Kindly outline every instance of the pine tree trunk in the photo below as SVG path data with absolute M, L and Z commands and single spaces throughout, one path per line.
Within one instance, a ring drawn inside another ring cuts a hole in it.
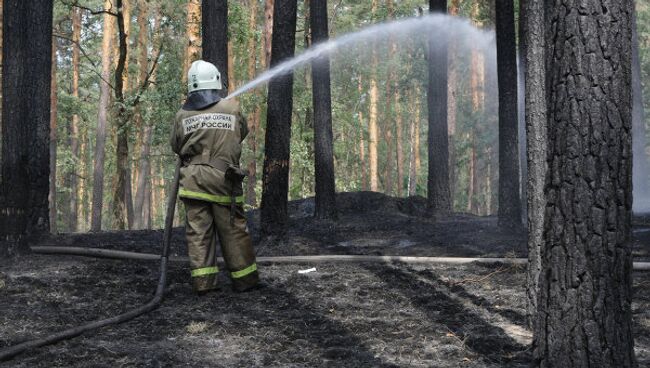
M 51 42 L 52 51 L 51 54 L 51 83 L 50 92 L 50 119 L 49 152 L 50 168 L 49 191 L 48 199 L 49 203 L 49 212 L 50 232 L 56 234 L 57 232 L 57 197 L 56 193 L 57 167 L 57 111 L 57 61 L 56 57 L 57 49 L 56 39 L 54 37 Z
M 128 207 L 127 200 L 131 200 L 130 196 L 127 196 L 131 185 L 129 178 L 130 167 L 128 157 L 129 157 L 128 136 L 128 112 L 125 105 L 125 92 L 124 77 L 128 50 L 127 45 L 127 35 L 125 32 L 125 20 L 123 11 L 123 4 L 122 0 L 116 0 L 117 9 L 117 17 L 119 57 L 116 66 L 114 88 L 116 107 L 117 112 L 115 120 L 116 146 L 116 171 L 113 198 L 113 206 L 112 210 L 114 223 L 114 227 L 119 230 L 126 229 L 129 224 L 128 217 Z
M 134 151 L 139 152 L 139 158 L 137 167 L 135 173 L 135 184 L 134 214 L 133 229 L 141 229 L 145 228 L 146 217 L 148 216 L 148 209 L 145 203 L 146 192 L 150 179 L 150 156 L 151 133 L 152 129 L 148 123 L 145 127 L 140 106 L 136 106 L 133 118 L 136 131 L 136 145 Z M 138 16 L 137 21 L 139 30 L 137 46 L 138 52 L 138 64 L 137 85 L 142 85 L 147 77 L 149 65 L 148 59 L 149 51 L 148 53 L 149 43 L 148 31 L 149 8 L 146 0 L 139 0 L 138 5 Z
M 609 1 L 603 0 L 590 2 L 589 11 L 583 14 L 585 3 L 577 0 L 558 0 L 556 7 L 549 7 L 545 23 L 548 109 L 548 165 L 545 190 L 546 210 L 542 252 L 542 268 L 540 276 L 538 313 L 534 329 L 534 353 L 536 365 L 540 367 L 636 367 L 632 330 L 632 254 L 631 231 L 632 183 L 632 113 L 631 78 L 632 0 Z M 608 40 L 598 44 L 593 40 Z
M 367 164 L 366 160 L 365 137 L 365 125 L 364 121 L 363 108 L 360 103 L 358 112 L 359 124 L 359 143 L 360 161 L 360 165 L 359 169 L 361 174 L 361 187 L 363 191 L 367 191 L 369 189 L 368 184 Z M 358 78 L 358 90 L 360 98 L 363 94 L 363 87 L 362 78 L 360 75 Z
M 79 144 L 80 138 L 79 117 L 76 113 L 72 115 L 70 129 L 71 133 L 70 140 L 70 145 L 73 163 L 73 168 L 69 174 L 70 188 L 70 198 L 69 229 L 72 233 L 78 231 L 78 225 L 80 214 L 79 202 L 80 198 L 79 184 L 80 180 L 84 180 L 81 174 L 84 161 L 80 155 Z M 81 37 L 81 10 L 75 7 L 72 11 L 72 24 L 73 30 L 72 37 L 73 41 L 72 46 L 72 89 L 71 94 L 74 100 L 78 100 L 79 96 L 80 60 L 80 49 L 79 44 Z
M 534 1 L 526 1 L 524 5 L 526 16 L 522 25 L 527 47 L 524 57 L 526 61 L 525 76 L 525 104 L 527 148 L 527 164 L 529 175 L 526 183 L 527 191 L 528 264 L 527 273 L 527 308 L 530 326 L 534 320 L 537 309 L 539 275 L 541 271 L 541 260 L 540 255 L 543 244 L 543 235 L 545 204 L 544 189 L 547 167 L 546 162 L 547 152 L 546 76 L 545 59 L 544 8 L 542 3 Z
M 187 73 L 192 63 L 200 58 L 201 52 L 201 21 L 202 17 L 201 8 L 201 0 L 188 0 L 186 14 L 186 38 L 187 44 L 185 50 L 184 62 L 182 74 L 182 78 L 184 85 L 187 81 Z M 206 0 L 206 3 L 211 1 L 210 0 Z
M 215 65 L 221 73 L 221 80 L 224 89 L 229 87 L 229 73 L 234 71 L 229 70 L 228 57 L 228 7 L 227 0 L 207 0 L 202 2 L 201 12 L 202 16 L 202 46 L 203 50 L 202 55 L 202 59 Z M 226 95 L 226 91 L 222 91 L 222 95 Z
M 634 200 L 633 207 L 635 212 L 642 212 L 646 213 L 650 212 L 650 171 L 646 149 L 647 145 L 646 134 L 646 122 L 645 118 L 641 66 L 639 52 L 639 43 L 637 31 L 637 25 L 636 12 L 635 10 L 633 15 L 632 64 L 632 85 L 633 107 L 633 130 L 632 134 L 633 140 L 633 178 Z
M 287 209 L 291 127 L 291 120 L 293 104 L 292 92 L 293 88 L 293 72 L 273 78 L 269 83 L 268 94 L 267 126 L 265 141 L 265 154 L 263 174 L 263 186 L 261 216 L 263 232 L 268 233 L 282 232 L 288 219 Z M 297 9 L 297 0 L 277 0 L 274 7 L 273 19 L 282 19 L 282 22 L 274 22 L 271 59 L 271 66 L 275 66 L 294 55 Z
M 111 72 L 111 49 L 114 21 L 113 17 L 108 14 L 104 14 L 102 46 L 102 80 L 100 83 L 100 98 L 98 112 L 98 120 L 96 132 L 96 139 L 94 160 L 92 213 L 91 226 L 91 231 L 101 231 L 102 222 L 104 176 L 105 151 L 106 139 L 106 127 L 108 118 L 110 95 L 110 86 L 108 83 Z M 104 8 L 109 9 L 111 5 L 111 0 L 105 0 Z
M 471 213 L 475 206 L 475 193 L 476 189 L 475 185 L 476 179 L 476 160 L 475 143 L 473 138 L 472 143 L 470 150 L 468 182 L 468 200 L 466 210 L 469 213 Z
M 397 191 L 396 193 L 398 197 L 402 197 L 403 193 L 402 194 L 404 183 L 404 163 L 403 140 L 403 122 L 401 113 L 400 96 L 400 92 L 399 88 L 396 88 L 394 95 L 395 112 L 396 116 L 395 118 L 396 140 L 396 150 L 397 172 Z
M 0 256 L 28 250 L 27 245 L 31 239 L 48 233 L 50 229 L 48 200 L 50 167 L 49 154 L 51 66 L 52 50 L 52 22 L 53 4 L 51 0 L 36 1 L 4 0 L 3 4 L 2 127 L 2 143 L 0 163 L 0 237 Z
M 273 26 L 274 6 L 275 0 L 265 0 L 264 21 L 264 49 L 262 53 L 263 57 L 263 64 L 267 70 L 270 67 L 271 59 L 272 39 L 273 31 L 274 24 Z
M 249 176 L 247 182 L 247 189 L 246 198 L 247 204 L 254 207 L 257 203 L 255 188 L 257 183 L 257 135 L 259 127 L 260 111 L 260 107 L 256 104 L 253 112 L 248 118 L 248 126 L 249 130 L 248 139 L 249 145 L 252 155 L 252 157 L 248 164 Z M 252 52 L 248 60 L 248 80 L 252 80 L 255 78 L 257 57 L 256 39 L 255 35 L 248 38 L 248 50 L 251 50 Z M 249 30 L 254 35 L 257 28 L 257 13 L 258 9 L 257 0 L 249 0 Z M 260 53 L 264 53 L 263 47 Z
M 525 90 L 526 56 L 526 39 L 524 23 L 526 22 L 527 12 L 527 0 L 519 0 L 518 45 L 518 99 L 517 103 L 518 115 L 518 133 L 519 155 L 520 179 L 520 191 L 521 195 L 520 202 L 522 219 L 525 226 L 527 222 L 527 157 L 526 125 L 525 110 Z
M 431 214 L 443 214 L 451 211 L 451 197 L 449 183 L 449 147 L 447 114 L 448 110 L 448 35 L 440 31 L 438 35 L 431 35 L 429 40 L 428 61 L 429 80 L 428 87 L 428 121 L 429 125 L 428 138 L 428 206 Z M 430 12 L 447 13 L 447 0 L 429 0 Z
M 330 61 L 327 55 L 312 61 L 313 100 L 314 124 L 315 190 L 315 217 L 321 219 L 333 219 L 337 217 L 335 187 L 333 151 L 332 116 L 331 105 L 330 74 Z M 312 42 L 317 43 L 325 42 L 329 39 L 328 28 L 327 0 L 312 0 L 310 4 L 310 21 Z
M 499 206 L 498 212 L 499 216 L 499 227 L 506 229 L 517 229 L 521 227 L 520 173 L 519 164 L 517 97 L 517 65 L 514 16 L 514 6 L 512 0 L 496 0 L 496 9 L 497 57 L 499 96 Z

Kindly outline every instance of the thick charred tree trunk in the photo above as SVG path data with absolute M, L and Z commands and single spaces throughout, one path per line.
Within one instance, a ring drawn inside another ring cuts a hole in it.
M 517 65 L 514 14 L 514 5 L 512 0 L 496 0 L 496 18 L 497 60 L 499 95 L 499 192 L 498 221 L 500 227 L 507 229 L 516 229 L 521 227 L 521 210 L 518 144 Z
M 429 125 L 428 138 L 428 201 L 429 211 L 434 214 L 443 214 L 451 211 L 451 197 L 449 183 L 449 162 L 448 115 L 448 35 L 443 32 L 429 35 L 428 66 L 429 75 L 428 94 L 428 121 Z M 431 13 L 447 13 L 447 0 L 430 0 L 429 4 Z
M 545 35 L 544 31 L 545 11 L 543 2 L 526 0 L 524 4 L 526 16 L 521 24 L 526 43 L 525 54 L 521 57 L 526 59 L 525 78 L 525 114 L 526 126 L 528 179 L 526 183 L 527 189 L 527 219 L 528 239 L 527 308 L 530 322 L 534 321 L 537 308 L 538 287 L 541 264 L 540 254 L 543 242 L 543 234 L 545 205 L 544 188 L 547 167 L 546 158 L 547 146 L 547 121 L 545 47 Z
M 639 43 L 637 29 L 636 11 L 634 11 L 633 25 L 632 54 L 632 83 L 633 105 L 633 178 L 634 200 L 634 210 L 641 212 L 650 212 L 650 173 L 648 161 L 648 157 L 646 153 L 646 132 L 642 80 L 639 52 Z
M 31 1 L 17 0 L 3 0 L 3 22 L 2 123 L 1 131 L 2 135 L 0 193 L 0 254 L 11 254 L 27 249 L 27 241 L 31 238 L 47 233 L 50 227 L 48 211 L 49 174 L 49 143 L 52 31 L 52 21 L 53 5 L 52 0 Z
M 291 123 L 293 100 L 292 96 L 293 86 L 293 72 L 273 78 L 269 83 L 268 90 L 268 97 L 267 126 L 265 140 L 265 156 L 263 170 L 263 187 L 261 211 L 262 230 L 266 233 L 282 232 L 287 221 L 288 184 L 289 174 Z M 294 56 L 297 9 L 297 0 L 276 0 L 274 8 L 274 20 L 280 20 L 273 23 L 273 30 L 271 60 L 271 68 Z
M 228 7 L 227 0 L 202 0 L 202 45 L 203 49 L 202 54 L 202 59 L 214 64 L 220 72 L 224 91 L 222 92 L 223 96 L 227 95 L 226 89 L 228 88 L 228 76 L 229 72 L 228 67 Z
M 314 125 L 315 175 L 315 218 L 336 219 L 335 181 L 334 174 L 333 147 L 332 119 L 331 108 L 330 59 L 326 55 L 312 61 Z M 328 37 L 327 0 L 310 0 L 310 20 L 312 36 L 312 42 L 316 44 L 327 41 Z
M 631 78 L 632 0 L 583 2 L 578 0 L 554 0 L 547 9 L 546 30 L 548 113 L 548 170 L 546 178 L 546 212 L 539 293 L 538 316 L 534 330 L 534 353 L 536 366 L 543 367 L 635 367 L 632 331 L 632 256 L 631 252 L 632 160 L 632 113 Z

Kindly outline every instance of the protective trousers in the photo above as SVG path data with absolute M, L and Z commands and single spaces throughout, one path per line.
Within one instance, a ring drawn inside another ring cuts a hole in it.
M 235 207 L 234 220 L 231 224 L 231 209 L 230 205 L 186 198 L 182 198 L 186 211 L 186 234 L 191 270 L 193 289 L 198 292 L 212 290 L 217 288 L 217 282 L 216 243 L 215 232 L 218 237 L 224 259 L 232 280 L 233 289 L 237 291 L 244 291 L 251 288 L 257 284 L 259 279 L 251 238 L 247 230 L 246 220 L 241 204 Z

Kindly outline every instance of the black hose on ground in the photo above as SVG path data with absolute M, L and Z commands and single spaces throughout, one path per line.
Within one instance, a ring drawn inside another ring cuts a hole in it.
M 86 332 L 100 328 L 108 325 L 122 323 L 130 320 L 153 310 L 159 306 L 163 299 L 166 284 L 167 264 L 171 238 L 171 233 L 178 190 L 180 161 L 176 165 L 172 191 L 168 200 L 162 253 L 160 259 L 160 273 L 157 287 L 154 296 L 148 303 L 137 308 L 116 316 L 96 321 L 80 326 L 74 327 L 46 337 L 25 342 L 0 350 L 0 361 L 8 360 L 17 355 L 31 349 L 51 344 L 80 335 Z

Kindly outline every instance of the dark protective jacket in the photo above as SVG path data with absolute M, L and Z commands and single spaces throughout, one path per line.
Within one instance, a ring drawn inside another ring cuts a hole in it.
M 222 100 L 202 110 L 186 110 L 182 109 L 177 113 L 172 130 L 171 143 L 172 150 L 182 158 L 183 164 L 180 173 L 180 182 L 179 197 L 195 199 L 224 204 L 230 204 L 232 195 L 236 196 L 237 203 L 243 203 L 243 190 L 241 182 L 235 184 L 226 180 L 222 163 L 238 167 L 241 154 L 241 144 L 248 132 L 246 121 L 240 110 L 239 102 L 235 99 Z

